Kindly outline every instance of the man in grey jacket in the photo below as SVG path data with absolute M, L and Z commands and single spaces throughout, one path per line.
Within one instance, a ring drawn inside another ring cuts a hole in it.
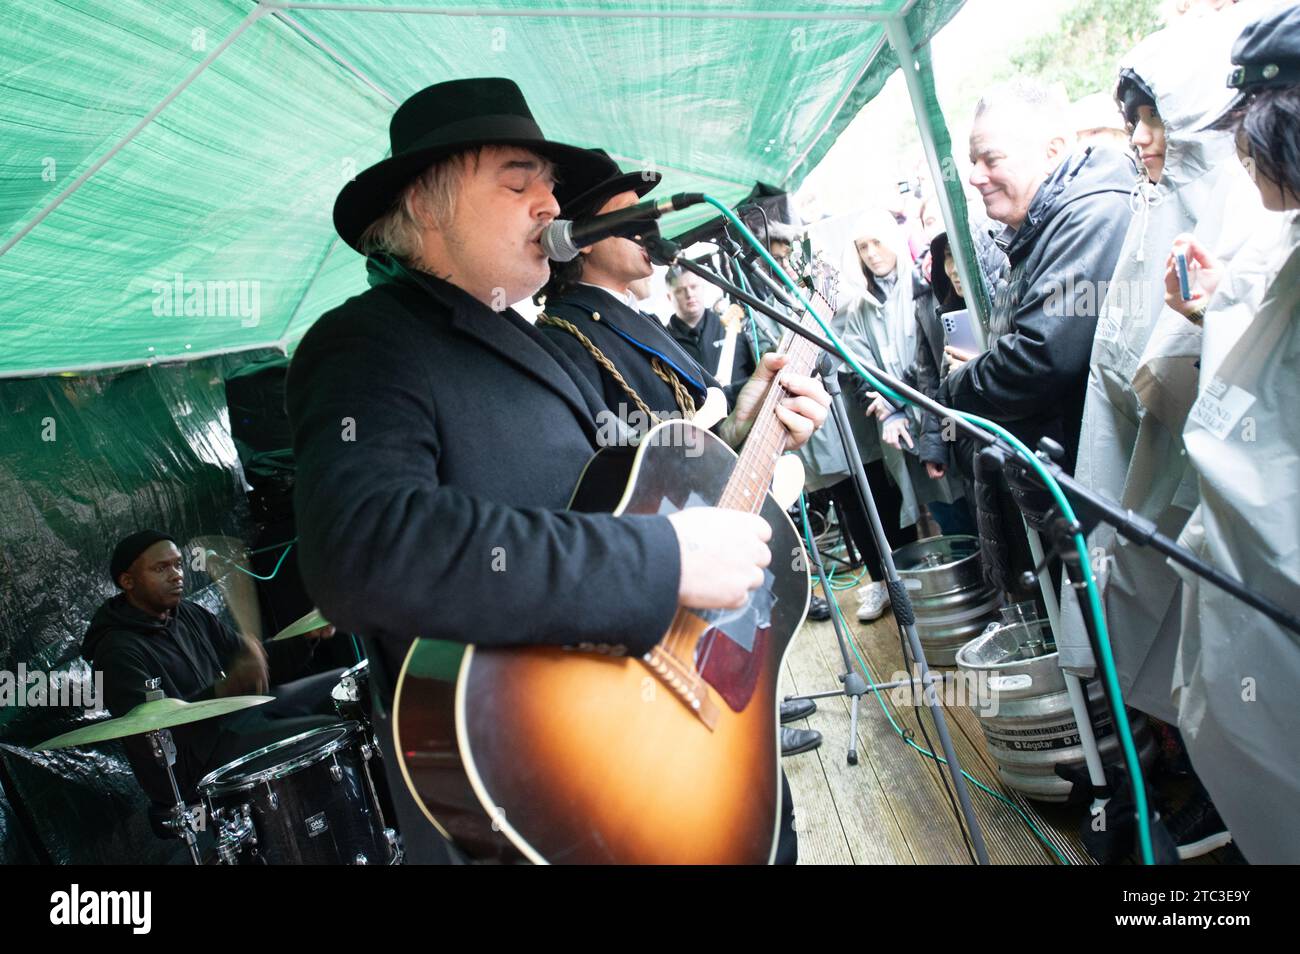
M 990 349 L 965 362 L 949 359 L 952 370 L 939 390 L 942 403 L 1000 422 L 1034 449 L 1040 437 L 1049 437 L 1065 447 L 1065 467 L 1074 468 L 1090 354 L 1098 312 L 1132 214 L 1128 198 L 1136 172 L 1130 159 L 1115 151 L 1092 148 L 1071 152 L 1074 136 L 1068 127 L 1065 97 L 1031 82 L 1017 80 L 989 91 L 979 102 L 970 138 L 971 184 L 980 191 L 989 217 L 1007 226 L 998 238 L 1012 266 L 1008 282 L 997 290 L 990 319 Z

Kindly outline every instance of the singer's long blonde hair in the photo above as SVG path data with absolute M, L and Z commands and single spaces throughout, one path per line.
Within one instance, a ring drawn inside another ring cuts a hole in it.
M 417 176 L 404 188 L 387 212 L 370 224 L 360 236 L 358 244 L 364 253 L 387 253 L 407 262 L 418 260 L 423 253 L 423 233 L 430 224 L 444 230 L 454 218 L 457 198 L 466 174 L 478 164 L 482 149 L 476 148 L 457 153 L 438 160 Z

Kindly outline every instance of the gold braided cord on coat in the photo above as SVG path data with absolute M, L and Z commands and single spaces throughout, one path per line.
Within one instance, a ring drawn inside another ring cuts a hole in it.
M 599 347 L 572 322 L 542 312 L 537 319 L 537 324 L 560 328 L 573 335 L 611 377 L 619 385 L 638 408 L 654 424 L 660 423 L 660 417 L 652 411 L 636 391 Z M 651 360 L 651 366 L 656 375 L 671 387 L 679 410 L 685 419 L 692 419 L 696 411 L 696 406 L 692 395 L 677 375 L 657 356 Z

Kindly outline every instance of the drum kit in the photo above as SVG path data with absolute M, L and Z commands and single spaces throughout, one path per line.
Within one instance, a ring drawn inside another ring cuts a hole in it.
M 176 748 L 169 729 L 251 708 L 272 701 L 271 696 L 236 696 L 192 702 L 165 697 L 156 678 L 146 683 L 146 700 L 121 717 L 101 721 L 47 740 L 34 748 L 48 750 L 74 747 L 136 735 L 145 735 L 169 779 L 175 801 L 161 821 L 162 828 L 185 843 L 195 864 L 203 864 L 198 835 L 210 821 L 215 826 L 216 858 L 222 864 L 401 864 L 402 852 L 397 833 L 384 822 L 395 817 L 371 721 L 367 660 L 345 671 L 331 694 L 341 723 L 322 726 L 253 751 L 209 773 L 197 784 L 201 804 L 186 804 L 175 778 Z

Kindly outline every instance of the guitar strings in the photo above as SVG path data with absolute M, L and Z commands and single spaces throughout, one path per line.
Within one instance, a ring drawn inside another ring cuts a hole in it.
M 787 368 L 802 361 L 814 353 L 814 344 L 788 330 L 777 348 L 777 353 L 789 355 L 790 361 Z M 776 377 L 756 418 L 768 414 L 775 415 L 775 408 L 782 398 L 783 387 L 782 380 L 785 373 L 784 369 Z M 784 451 L 786 436 L 783 428 L 761 432 L 757 440 L 773 444 L 764 451 L 778 458 Z M 756 514 L 760 513 L 766 501 L 766 492 L 752 494 L 744 510 Z M 701 657 L 697 669 L 701 672 L 706 669 L 713 650 L 720 636 L 715 632 Z M 726 506 L 727 498 L 735 494 L 730 481 L 719 502 L 719 506 Z M 823 296 L 817 295 L 826 305 L 830 304 Z M 780 443 L 781 449 L 777 448 L 776 443 Z M 800 324 L 807 321 L 806 316 Z
M 692 645 L 691 633 L 695 628 L 685 610 L 679 609 L 660 645 L 678 662 L 698 675 L 706 669 L 720 635 L 713 629 L 706 630 L 705 635 L 712 631 L 713 635 L 698 662 L 691 658 L 693 649 L 698 650 L 698 643 Z M 814 345 L 788 329 L 775 352 L 786 355 L 791 359 L 787 367 L 808 357 L 813 351 Z M 782 391 L 787 395 L 782 383 L 785 368 L 774 379 L 756 416 L 757 421 L 769 415 L 775 416 L 775 409 L 782 397 Z M 760 432 L 757 438 L 763 451 L 778 458 L 784 451 L 786 437 L 783 428 Z M 739 503 L 734 480 L 728 482 L 719 500 L 718 506 L 733 509 L 742 509 L 734 504 Z M 743 509 L 754 515 L 760 514 L 768 495 L 764 492 L 751 493 Z M 829 307 L 829 297 L 815 289 L 810 289 L 814 296 Z M 781 444 L 779 451 L 773 437 Z M 770 447 L 762 448 L 766 443 L 772 443 Z M 806 315 L 800 324 L 807 321 Z

